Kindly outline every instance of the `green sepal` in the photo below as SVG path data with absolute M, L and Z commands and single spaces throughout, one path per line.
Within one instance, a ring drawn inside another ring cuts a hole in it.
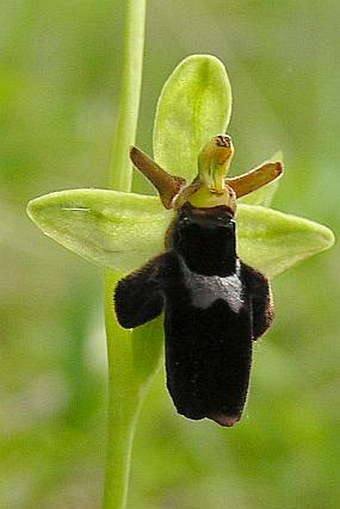
M 318 223 L 292 215 L 286 214 L 267 207 L 239 204 L 236 215 L 238 234 L 238 254 L 243 261 L 272 278 L 308 258 L 331 247 L 334 242 L 334 235 L 330 229 Z
M 173 216 L 171 212 L 164 210 L 156 197 L 96 189 L 80 189 L 52 193 L 33 200 L 28 204 L 28 215 L 44 233 L 72 251 L 86 259 L 117 271 L 128 272 L 141 266 L 145 261 L 161 252 L 164 248 L 164 235 Z M 238 251 L 241 259 L 246 263 L 272 277 L 284 271 L 301 261 L 330 247 L 334 241 L 333 233 L 327 228 L 317 223 L 260 206 L 240 205 L 237 210 Z
M 143 264 L 146 260 L 163 249 L 164 243 L 164 233 L 172 216 L 169 212 L 165 211 L 157 197 L 99 189 L 75 189 L 52 193 L 39 197 L 29 202 L 27 209 L 28 215 L 33 221 L 45 234 L 75 253 L 88 260 L 117 271 L 128 272 Z
M 197 161 L 198 155 L 203 145 L 213 136 L 224 133 L 228 125 L 231 113 L 231 86 L 225 68 L 220 60 L 212 56 L 206 55 L 194 55 L 185 59 L 178 65 L 165 83 L 158 102 L 153 133 L 153 146 L 154 158 L 168 173 L 184 177 L 189 183 L 197 174 L 198 170 Z

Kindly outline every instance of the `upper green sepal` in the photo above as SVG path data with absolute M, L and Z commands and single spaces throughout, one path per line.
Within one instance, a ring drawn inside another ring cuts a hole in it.
M 178 65 L 165 83 L 158 102 L 154 125 L 153 138 L 153 145 L 154 159 L 170 174 L 183 176 L 189 183 L 197 174 L 197 158 L 202 147 L 211 137 L 226 131 L 231 114 L 231 106 L 232 100 L 230 83 L 225 67 L 216 57 L 208 55 L 192 55 L 185 59 Z

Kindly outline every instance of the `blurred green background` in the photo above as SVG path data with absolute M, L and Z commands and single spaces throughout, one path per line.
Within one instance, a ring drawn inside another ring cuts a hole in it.
M 118 100 L 122 44 L 122 2 L 115 0 L 5 0 L 2 6 L 0 99 L 1 103 L 0 175 L 1 247 L 0 418 L 0 508 L 50 509 L 69 508 L 100 509 L 105 451 L 106 360 L 102 310 L 101 271 L 45 238 L 24 215 L 28 199 L 55 190 L 86 186 L 105 187 Z M 164 386 L 164 373 L 160 374 L 143 409 L 134 447 L 129 508 L 150 509 L 269 509 L 282 508 L 335 509 L 340 507 L 339 365 L 340 293 L 339 247 L 309 260 L 274 281 L 277 315 L 275 326 L 256 348 L 250 397 L 243 421 L 232 430 L 222 429 L 211 422 L 190 422 L 176 415 Z M 339 44 L 340 3 L 333 0 L 239 1 L 211 0 L 148 1 L 144 78 L 138 144 L 149 152 L 155 104 L 163 82 L 181 59 L 192 53 L 212 53 L 222 59 L 228 68 L 235 98 L 230 129 L 237 151 L 233 167 L 240 173 L 282 149 L 287 168 L 274 207 L 323 222 L 337 233 L 339 224 Z

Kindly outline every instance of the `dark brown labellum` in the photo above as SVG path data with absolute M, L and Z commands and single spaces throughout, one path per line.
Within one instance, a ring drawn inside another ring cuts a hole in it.
M 143 267 L 124 278 L 118 283 L 115 293 L 115 307 L 119 323 L 126 328 L 137 327 L 157 317 L 164 309 L 164 326 L 166 349 L 167 386 L 178 412 L 191 419 L 209 418 L 224 426 L 233 426 L 240 418 L 246 400 L 251 366 L 252 343 L 266 331 L 273 319 L 273 307 L 269 284 L 264 276 L 238 259 L 236 251 L 236 226 L 234 218 L 237 199 L 282 176 L 283 168 L 280 162 L 267 162 L 243 175 L 232 178 L 226 178 L 234 152 L 231 138 L 224 134 L 213 137 L 203 147 L 198 158 L 198 175 L 188 186 L 183 178 L 170 175 L 148 156 L 136 147 L 131 148 L 131 158 L 135 165 L 154 185 L 165 208 L 175 210 L 175 217 L 165 236 L 166 250 Z
M 224 426 L 233 426 L 240 418 L 247 396 L 252 354 L 252 342 L 261 336 L 271 324 L 273 311 L 269 285 L 265 277 L 238 259 L 236 252 L 235 221 L 228 207 L 216 207 L 208 209 L 197 209 L 186 203 L 178 212 L 172 228 L 167 250 L 119 282 L 115 294 L 115 304 L 118 320 L 123 327 L 132 328 L 141 325 L 157 316 L 164 310 L 164 324 L 166 351 L 167 386 L 178 412 L 191 419 L 209 418 Z

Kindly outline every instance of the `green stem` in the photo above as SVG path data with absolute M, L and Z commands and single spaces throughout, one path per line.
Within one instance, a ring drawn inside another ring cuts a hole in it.
M 105 290 L 105 314 L 109 371 L 109 387 L 107 459 L 104 504 L 104 509 L 122 509 L 126 506 L 133 437 L 140 406 L 140 402 L 133 372 L 133 345 L 130 331 L 121 330 L 115 319 L 112 300 L 113 290 L 118 279 L 118 275 L 107 274 Z
M 105 317 L 107 340 L 109 379 L 107 456 L 103 508 L 108 509 L 122 509 L 126 507 L 133 437 L 140 406 L 139 390 L 133 372 L 133 344 L 131 340 L 131 332 L 121 329 L 117 323 L 113 308 L 113 290 L 119 276 L 108 272 L 105 276 Z M 125 7 L 125 18 L 124 47 L 120 102 L 109 175 L 111 187 L 116 190 L 130 192 L 132 183 L 132 168 L 129 158 L 129 148 L 135 141 L 138 117 L 142 78 L 146 0 L 126 0 L 120 4 Z
M 125 7 L 125 25 L 123 61 L 120 98 L 115 135 L 113 145 L 113 149 L 110 167 L 110 175 L 111 187 L 116 190 L 129 192 L 131 190 L 132 176 L 132 166 L 129 157 L 129 148 L 135 141 L 142 81 L 142 75 L 144 44 L 146 0 L 126 0 L 120 4 Z
M 113 308 L 113 292 L 116 284 L 122 274 L 114 274 L 107 272 L 105 283 L 105 320 L 106 324 L 109 376 L 108 434 L 107 449 L 107 461 L 104 502 L 104 509 L 123 509 L 126 505 L 129 477 L 131 453 L 135 428 L 142 402 L 159 370 L 163 345 L 163 328 L 162 319 L 158 318 L 133 331 L 125 330 L 118 325 Z

